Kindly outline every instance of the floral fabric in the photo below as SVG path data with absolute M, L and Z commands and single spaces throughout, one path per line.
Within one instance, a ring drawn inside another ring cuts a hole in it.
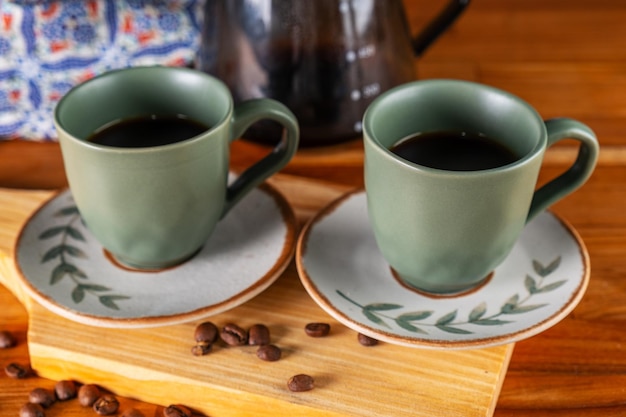
M 0 139 L 54 140 L 56 136 L 52 120 L 54 107 L 58 101 L 72 86 L 108 70 L 124 67 L 155 64 L 177 66 L 190 65 L 194 60 L 199 40 L 199 0 L 0 0 Z

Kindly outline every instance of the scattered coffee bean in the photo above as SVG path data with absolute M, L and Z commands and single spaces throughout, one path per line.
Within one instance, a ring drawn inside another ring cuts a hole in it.
M 64 380 L 56 383 L 55 386 L 55 392 L 58 400 L 63 401 L 69 400 L 75 398 L 77 394 L 77 390 L 76 385 L 74 381 L 68 380 Z
M 360 334 L 359 332 L 357 337 L 358 341 L 361 345 L 369 347 L 370 346 L 374 346 L 378 344 L 378 340 L 368 336 L 361 333 Z
M 192 412 L 186 407 L 182 405 L 176 404 L 175 405 L 171 405 L 164 409 L 163 412 L 163 416 L 166 417 L 190 417 L 192 416 Z
M 119 402 L 115 396 L 106 394 L 97 399 L 94 403 L 92 407 L 95 412 L 100 415 L 110 415 L 114 414 L 118 411 L 119 407 Z
M 313 337 L 324 337 L 328 335 L 330 331 L 330 325 L 327 323 L 308 323 L 305 327 L 305 332 L 308 336 Z
M 122 417 L 145 417 L 144 413 L 137 409 L 131 408 L 133 409 L 128 409 L 123 412 L 121 416 Z
M 50 390 L 43 388 L 34 388 L 29 394 L 29 402 L 32 403 L 41 405 L 43 408 L 47 408 L 51 406 L 56 400 L 55 394 Z
M 227 344 L 233 346 L 238 346 L 245 345 L 247 342 L 248 336 L 246 331 L 237 325 L 232 323 L 227 323 L 223 328 L 220 334 L 221 339 Z
M 248 334 L 248 345 L 266 345 L 270 343 L 270 332 L 268 327 L 262 324 L 255 324 L 249 329 Z
M 210 322 L 203 322 L 196 327 L 194 334 L 195 341 L 199 343 L 210 344 L 214 343 L 218 336 L 218 328 L 214 323 Z
M 5 368 L 5 372 L 9 377 L 17 379 L 23 379 L 29 377 L 31 374 L 31 370 L 29 366 L 22 365 L 17 363 L 9 363 Z
M 281 358 L 282 352 L 280 348 L 276 346 L 271 344 L 266 344 L 268 345 L 263 345 L 258 348 L 257 353 L 257 357 L 265 361 L 277 361 Z
M 18 343 L 13 335 L 13 334 L 7 331 L 0 331 L 0 348 L 4 349 L 5 348 L 9 348 L 13 347 Z
M 290 391 L 295 392 L 302 392 L 312 390 L 314 387 L 314 379 L 309 375 L 303 374 L 299 374 L 291 377 L 288 381 L 288 387 Z
M 207 343 L 203 343 L 201 342 L 192 347 L 191 351 L 194 356 L 202 356 L 208 354 L 212 349 L 212 345 Z
M 145 417 L 144 413 L 137 409 L 131 408 L 133 409 L 128 409 L 123 412 L 121 416 L 122 417 Z
M 78 400 L 82 407 L 92 407 L 96 400 L 101 396 L 101 392 L 98 386 L 91 384 L 85 384 L 79 388 L 77 396 L 78 396 Z
M 20 409 L 19 414 L 20 417 L 45 417 L 45 413 L 43 408 L 40 404 L 28 403 L 23 405 Z

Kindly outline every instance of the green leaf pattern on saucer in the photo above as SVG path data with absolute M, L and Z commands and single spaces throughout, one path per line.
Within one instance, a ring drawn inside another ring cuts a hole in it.
M 535 294 L 545 293 L 555 290 L 564 284 L 567 280 L 560 280 L 553 282 L 545 282 L 549 275 L 557 270 L 562 258 L 558 256 L 549 265 L 545 266 L 536 260 L 532 261 L 534 272 L 539 276 L 537 280 L 532 275 L 526 275 L 524 283 L 527 293 L 522 295 L 516 293 L 506 300 L 497 313 L 486 316 L 488 301 L 481 301 L 468 315 L 467 320 L 457 319 L 458 311 L 454 310 L 441 316 L 433 321 L 424 321 L 431 318 L 435 312 L 431 310 L 423 310 L 408 312 L 395 316 L 385 313 L 393 310 L 404 309 L 403 305 L 385 302 L 373 303 L 362 305 L 339 290 L 336 290 L 337 294 L 361 309 L 362 314 L 373 323 L 379 325 L 390 328 L 389 321 L 410 332 L 425 334 L 430 333 L 424 328 L 435 327 L 444 332 L 455 334 L 471 334 L 475 332 L 463 327 L 469 324 L 487 326 L 500 326 L 514 322 L 506 316 L 522 314 L 547 306 L 544 304 L 530 304 L 531 300 Z
M 119 310 L 118 302 L 132 298 L 124 295 L 106 293 L 114 290 L 106 286 L 89 282 L 85 271 L 71 261 L 75 258 L 87 258 L 86 254 L 77 244 L 86 242 L 84 235 L 75 224 L 83 224 L 77 206 L 70 205 L 62 208 L 55 212 L 54 216 L 68 219 L 65 224 L 53 226 L 43 231 L 39 236 L 39 240 L 49 240 L 57 243 L 45 252 L 40 263 L 50 263 L 56 260 L 58 262 L 51 272 L 49 285 L 55 285 L 66 277 L 72 281 L 75 285 L 71 293 L 72 301 L 76 304 L 81 303 L 87 295 L 95 296 L 102 305 L 110 309 Z
M 142 271 L 123 268 L 111 259 L 90 231 L 79 214 L 70 191 L 65 189 L 40 206 L 24 224 L 16 241 L 14 258 L 19 281 L 28 295 L 52 312 L 71 320 L 90 325 L 114 328 L 141 328 L 176 324 L 204 318 L 232 309 L 259 294 L 271 285 L 287 267 L 293 254 L 297 230 L 296 217 L 284 196 L 268 184 L 254 189 L 219 222 L 215 231 L 193 258 L 175 267 L 156 271 Z
M 405 346 L 432 349 L 475 349 L 515 342 L 541 333 L 565 318 L 582 299 L 590 279 L 589 256 L 579 235 L 568 223 L 550 212 L 541 213 L 527 224 L 511 251 L 486 282 L 470 291 L 442 296 L 432 295 L 413 289 L 399 281 L 378 249 L 369 221 L 366 196 L 363 191 L 354 191 L 331 203 L 317 214 L 305 227 L 298 242 L 296 264 L 303 285 L 314 301 L 335 319 L 354 330 L 379 340 Z

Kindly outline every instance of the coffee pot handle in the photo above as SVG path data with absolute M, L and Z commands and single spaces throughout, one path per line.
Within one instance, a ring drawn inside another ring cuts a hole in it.
M 448 28 L 461 14 L 469 4 L 470 0 L 452 0 L 447 5 L 418 35 L 413 38 L 412 44 L 416 57 L 419 57 L 439 36 L 445 32 Z
M 247 128 L 254 123 L 263 119 L 273 120 L 281 124 L 284 128 L 281 140 L 266 156 L 248 168 L 227 188 L 225 205 L 222 213 L 222 217 L 247 193 L 285 166 L 296 153 L 299 142 L 299 127 L 296 117 L 287 107 L 275 100 L 262 98 L 249 100 L 236 105 L 233 114 L 232 121 L 231 142 L 240 138 Z
M 562 139 L 573 139 L 580 142 L 577 158 L 570 168 L 535 191 L 527 218 L 527 223 L 540 212 L 580 187 L 590 176 L 594 169 L 597 162 L 599 151 L 599 145 L 595 134 L 588 126 L 575 120 L 567 118 L 556 118 L 545 121 L 548 136 L 546 149 Z

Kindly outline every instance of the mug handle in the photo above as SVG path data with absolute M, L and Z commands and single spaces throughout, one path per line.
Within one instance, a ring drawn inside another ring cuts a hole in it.
M 228 212 L 243 196 L 286 165 L 296 153 L 299 142 L 299 127 L 295 115 L 283 104 L 273 99 L 261 98 L 248 100 L 235 106 L 232 118 L 232 126 L 230 142 L 240 138 L 248 127 L 259 120 L 268 119 L 278 122 L 285 128 L 280 141 L 269 154 L 248 168 L 227 188 L 224 208 L 221 217 L 223 218 Z
M 441 35 L 448 29 L 453 22 L 457 20 L 457 19 L 469 4 L 470 0 L 452 0 L 447 5 L 419 34 L 412 39 L 412 46 L 416 57 L 418 57 Z
M 557 118 L 544 121 L 548 136 L 546 148 L 565 138 L 574 139 L 580 142 L 580 146 L 576 160 L 568 170 L 535 191 L 526 222 L 528 222 L 540 212 L 580 187 L 590 176 L 594 169 L 597 162 L 599 151 L 599 144 L 593 131 L 583 123 L 567 118 Z

